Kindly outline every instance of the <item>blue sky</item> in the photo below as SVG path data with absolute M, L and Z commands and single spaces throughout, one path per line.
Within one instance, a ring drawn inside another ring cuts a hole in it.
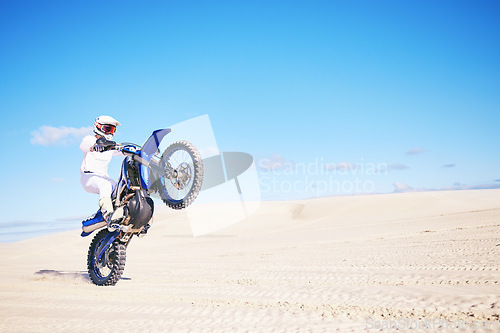
M 500 65 L 499 4 L 495 1 L 108 1 L 4 1 L 0 3 L 0 107 L 2 118 L 1 138 L 5 149 L 1 170 L 4 177 L 2 207 L 10 207 L 0 221 L 47 221 L 87 215 L 95 209 L 97 197 L 83 191 L 79 183 L 79 166 L 81 159 L 77 139 L 60 144 L 44 145 L 33 143 L 33 133 L 43 126 L 79 128 L 90 126 L 97 115 L 112 115 L 123 123 L 116 137 L 117 141 L 143 142 L 154 129 L 168 126 L 199 115 L 209 114 L 220 150 L 249 152 L 257 159 L 265 199 L 283 199 L 369 192 L 386 193 L 395 191 L 500 187 Z M 350 188 L 357 180 L 369 191 L 356 191 Z M 305 167 L 318 165 L 322 172 L 308 172 Z M 365 171 L 373 165 L 383 169 L 373 174 Z M 119 161 L 112 165 L 111 175 L 119 165 Z

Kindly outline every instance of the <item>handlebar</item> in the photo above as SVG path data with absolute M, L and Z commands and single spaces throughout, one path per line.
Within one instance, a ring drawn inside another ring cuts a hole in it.
M 126 143 L 119 144 L 114 141 L 107 140 L 104 138 L 99 138 L 96 142 L 96 144 L 104 148 L 104 151 L 112 150 L 116 150 L 121 152 L 125 155 L 132 157 L 136 161 L 148 167 L 149 167 L 150 163 L 142 158 L 140 154 L 141 147 L 134 144 Z

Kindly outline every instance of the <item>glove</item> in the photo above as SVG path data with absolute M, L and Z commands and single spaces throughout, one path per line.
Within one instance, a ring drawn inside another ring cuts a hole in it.
M 91 151 L 96 152 L 101 152 L 105 151 L 105 148 L 107 148 L 102 146 L 95 144 L 97 145 L 95 145 L 91 147 Z

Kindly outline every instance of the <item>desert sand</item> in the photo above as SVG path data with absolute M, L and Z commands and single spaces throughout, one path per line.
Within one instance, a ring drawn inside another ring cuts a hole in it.
M 209 235 L 193 238 L 185 212 L 157 206 L 154 224 L 146 237 L 132 240 L 127 252 L 127 263 L 123 277 L 115 287 L 98 287 L 90 283 L 86 270 L 87 249 L 92 237 L 81 238 L 76 230 L 8 244 L 0 244 L 0 332 L 170 331 L 175 332 L 250 331 L 255 332 L 333 332 L 376 332 L 397 324 L 400 330 L 417 325 L 424 331 L 458 331 L 451 324 L 469 325 L 465 332 L 500 332 L 500 190 L 476 190 L 470 191 L 427 192 L 326 198 L 283 202 L 263 202 L 255 214 L 238 223 Z

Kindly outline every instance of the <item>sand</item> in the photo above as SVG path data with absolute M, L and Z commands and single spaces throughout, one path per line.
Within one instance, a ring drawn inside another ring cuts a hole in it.
M 173 331 L 177 332 L 248 331 L 376 332 L 390 327 L 402 329 L 419 326 L 422 331 L 458 331 L 452 325 L 468 325 L 466 332 L 500 332 L 500 190 L 477 190 L 470 191 L 428 192 L 328 198 L 283 202 L 264 202 L 253 216 L 231 226 L 204 237 L 192 237 L 185 212 L 157 206 L 154 224 L 146 238 L 132 240 L 127 252 L 127 263 L 123 277 L 115 287 L 98 287 L 90 283 L 86 270 L 86 256 L 91 237 L 80 238 L 78 230 L 7 244 L 0 244 L 0 332 Z M 489 329 L 479 329 L 478 325 L 489 325 Z

